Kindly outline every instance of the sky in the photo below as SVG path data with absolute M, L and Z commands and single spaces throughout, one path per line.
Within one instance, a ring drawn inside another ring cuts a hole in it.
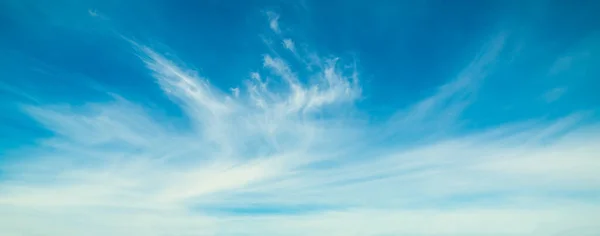
M 438 1 L 280 0 L 276 1 L 88 0 L 5 0 L 0 2 L 0 236 L 60 235 L 159 235 L 295 235 L 452 236 L 479 235 L 588 236 L 600 234 L 600 85 L 600 1 Z

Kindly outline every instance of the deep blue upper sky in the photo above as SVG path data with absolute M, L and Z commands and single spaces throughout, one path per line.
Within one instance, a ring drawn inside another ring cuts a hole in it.
M 585 75 L 546 76 L 547 72 L 557 59 L 593 41 L 600 25 L 597 14 L 598 3 L 594 1 L 413 1 L 384 1 L 373 4 L 368 1 L 151 1 L 4 1 L 2 9 L 2 70 L 4 83 L 26 90 L 35 90 L 37 95 L 49 99 L 93 99 L 94 95 L 85 88 L 73 89 L 77 86 L 88 87 L 81 77 L 110 88 L 146 100 L 147 90 L 154 89 L 132 63 L 134 56 L 116 34 L 167 47 L 184 61 L 195 66 L 217 86 L 226 89 L 237 84 L 253 69 L 261 65 L 256 55 L 266 51 L 259 33 L 265 30 L 263 11 L 276 10 L 297 38 L 322 52 L 334 55 L 350 55 L 358 58 L 366 92 L 365 108 L 386 115 L 425 96 L 454 76 L 469 62 L 484 43 L 500 31 L 508 31 L 516 37 L 513 41 L 515 50 L 521 49 L 532 58 L 517 60 L 507 69 L 488 79 L 484 97 L 495 101 L 493 108 L 480 107 L 472 114 L 505 119 L 520 119 L 527 116 L 570 112 L 571 109 L 591 108 L 599 104 L 594 87 L 599 81 L 593 77 L 599 72 L 590 62 L 585 63 Z M 553 87 L 568 87 L 573 94 L 550 106 L 536 102 L 536 96 Z M 89 17 L 89 8 L 103 15 L 107 20 Z M 44 67 L 57 73 L 43 74 L 39 70 Z M 511 115 L 504 114 L 503 107 L 511 107 Z M 37 67 L 37 71 L 26 67 Z M 493 123 L 502 121 L 490 119 Z

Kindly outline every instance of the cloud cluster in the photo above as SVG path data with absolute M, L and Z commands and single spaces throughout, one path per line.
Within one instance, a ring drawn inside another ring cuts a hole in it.
M 283 34 L 277 13 L 268 12 L 268 21 L 273 34 L 282 40 L 277 50 L 288 50 L 299 63 L 315 62 L 306 68 L 293 68 L 281 52 L 262 55 L 263 67 L 249 74 L 243 85 L 228 92 L 219 90 L 195 71 L 147 46 L 132 43 L 132 47 L 165 94 L 183 109 L 190 122 L 189 129 L 175 128 L 148 108 L 115 95 L 111 102 L 90 104 L 80 107 L 65 105 L 26 106 L 22 109 L 55 135 L 32 149 L 15 152 L 19 159 L 0 168 L 6 177 L 0 184 L 0 234 L 5 235 L 400 235 L 585 235 L 600 232 L 599 225 L 591 219 L 598 218 L 597 192 L 589 190 L 600 188 L 599 126 L 586 121 L 586 113 L 577 113 L 559 120 L 541 120 L 520 122 L 459 135 L 447 135 L 408 144 L 380 145 L 372 140 L 418 132 L 434 134 L 455 126 L 463 109 L 472 102 L 475 85 L 493 71 L 504 52 L 505 35 L 494 38 L 457 77 L 430 96 L 401 111 L 385 124 L 369 124 L 347 114 L 343 108 L 351 109 L 362 93 L 356 67 L 345 59 L 320 57 L 297 50 L 293 40 Z

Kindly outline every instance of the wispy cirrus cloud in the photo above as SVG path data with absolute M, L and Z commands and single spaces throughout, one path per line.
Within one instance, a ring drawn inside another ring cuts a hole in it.
M 544 93 L 542 97 L 545 102 L 550 103 L 557 101 L 561 97 L 565 94 L 566 90 L 566 88 L 554 88 Z
M 281 33 L 281 30 L 279 24 L 279 14 L 276 13 L 272 11 L 267 11 L 266 13 L 269 21 L 269 25 L 270 29 L 274 31 L 276 33 Z
M 290 51 L 295 53 L 296 51 L 295 45 L 293 40 L 288 38 L 287 38 L 283 40 L 283 44 L 286 49 L 290 50 Z
M 99 15 L 96 9 L 89 9 L 88 11 L 89 15 L 93 17 L 97 17 Z
M 18 160 L 0 167 L 6 177 L 0 186 L 0 233 L 11 235 L 25 234 L 148 235 L 400 235 L 549 235 L 567 233 L 581 235 L 597 232 L 598 192 L 600 185 L 598 158 L 600 137 L 597 123 L 588 122 L 586 113 L 577 113 L 558 119 L 518 122 L 467 133 L 450 133 L 435 139 L 423 138 L 428 134 L 458 128 L 462 111 L 474 101 L 478 85 L 502 63 L 508 36 L 501 35 L 491 40 L 458 75 L 429 96 L 397 113 L 388 124 L 372 124 L 346 114 L 340 107 L 351 109 L 363 93 L 357 68 L 343 58 L 295 55 L 302 60 L 319 64 L 310 69 L 294 67 L 285 57 L 273 52 L 258 58 L 263 66 L 250 73 L 244 85 L 227 92 L 219 90 L 197 72 L 151 48 L 134 42 L 131 47 L 163 92 L 177 104 L 191 121 L 190 129 L 173 128 L 150 108 L 117 96 L 110 102 L 69 105 L 24 105 L 22 110 L 55 135 L 33 148 L 16 153 Z M 423 140 L 382 145 L 372 141 L 387 137 L 391 133 Z M 268 12 L 268 25 L 281 38 L 279 15 Z M 285 39 L 279 49 L 295 52 L 294 41 Z

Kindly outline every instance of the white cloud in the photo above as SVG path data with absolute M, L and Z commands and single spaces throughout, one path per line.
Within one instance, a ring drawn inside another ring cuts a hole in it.
M 598 204 L 592 201 L 579 200 L 549 193 L 578 193 L 600 188 L 598 157 L 600 138 L 597 125 L 586 123 L 584 113 L 557 120 L 518 123 L 476 132 L 448 135 L 432 140 L 384 145 L 377 143 L 378 137 L 386 135 L 371 125 L 336 109 L 343 105 L 353 110 L 352 104 L 362 95 L 355 66 L 346 69 L 343 58 L 326 58 L 310 53 L 317 71 L 300 71 L 275 52 L 262 57 L 264 67 L 250 74 L 245 86 L 232 90 L 234 97 L 211 86 L 207 79 L 150 48 L 133 43 L 141 59 L 160 86 L 185 112 L 191 121 L 191 130 L 169 126 L 169 120 L 142 106 L 117 97 L 112 102 L 87 104 L 83 107 L 63 106 L 26 106 L 23 110 L 56 135 L 40 143 L 37 147 L 15 153 L 17 161 L 1 166 L 0 170 L 7 178 L 0 186 L 0 235 L 240 235 L 550 235 L 571 232 L 578 235 L 598 232 Z M 506 37 L 496 39 L 454 79 L 431 96 L 399 113 L 388 133 L 412 133 L 414 128 L 434 124 L 434 129 L 455 127 L 458 115 L 472 100 L 473 85 L 492 72 L 503 49 Z M 228 214 L 218 209 L 263 205 L 277 206 L 280 210 L 297 206 L 316 207 L 315 211 L 300 214 L 248 215 Z M 276 15 L 269 12 L 270 27 L 279 31 Z M 270 84 L 269 80 L 284 83 L 282 87 Z M 310 79 L 299 76 L 309 73 Z
M 283 40 L 283 43 L 284 47 L 294 53 L 296 52 L 295 45 L 292 39 L 287 38 Z
M 398 112 L 390 121 L 389 127 L 384 127 L 392 133 L 393 135 L 395 131 L 401 130 L 409 135 L 421 134 L 422 135 L 442 131 L 452 131 L 461 115 L 464 109 L 474 102 L 477 89 L 489 74 L 493 73 L 503 62 L 500 58 L 508 53 L 506 49 L 508 34 L 502 32 L 491 39 L 465 68 L 459 72 L 455 78 L 449 82 L 439 87 L 435 93 L 425 98 L 411 106 Z
M 93 17 L 97 17 L 98 15 L 98 14 L 97 10 L 93 9 L 88 9 L 88 11 L 89 15 Z
M 234 96 L 234 97 L 238 98 L 236 97 L 239 97 L 239 90 L 240 92 L 239 88 L 235 87 L 237 88 L 232 88 L 230 89 Z
M 269 26 L 273 32 L 274 32 L 280 35 L 281 31 L 279 27 L 279 14 L 276 13 L 268 10 L 267 15 L 269 22 Z
M 566 89 L 564 88 L 555 88 L 553 89 L 552 89 L 543 94 L 542 98 L 543 98 L 545 102 L 550 103 L 554 102 L 558 100 L 563 96 L 566 91 Z
M 97 18 L 103 20 L 108 20 L 109 18 L 105 15 L 100 12 L 96 9 L 88 9 L 88 14 L 92 17 Z

